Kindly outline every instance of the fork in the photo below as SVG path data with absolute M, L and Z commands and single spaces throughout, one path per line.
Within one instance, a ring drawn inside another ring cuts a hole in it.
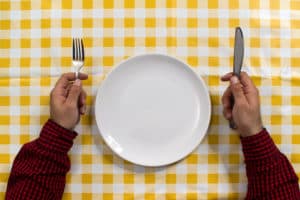
M 83 42 L 81 38 L 73 38 L 72 45 L 72 63 L 75 69 L 75 76 L 77 80 L 80 71 L 84 64 L 84 47 Z

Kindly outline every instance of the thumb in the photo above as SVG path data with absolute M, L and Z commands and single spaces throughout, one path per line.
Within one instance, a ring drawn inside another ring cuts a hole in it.
M 76 79 L 72 86 L 71 86 L 67 99 L 67 101 L 71 104 L 77 105 L 78 104 L 78 100 L 81 92 L 81 83 L 80 79 Z
M 230 81 L 230 85 L 231 91 L 234 97 L 235 102 L 246 102 L 246 98 L 244 94 L 243 90 L 242 86 L 243 87 L 239 80 L 236 76 L 232 76 L 234 77 L 231 77 Z

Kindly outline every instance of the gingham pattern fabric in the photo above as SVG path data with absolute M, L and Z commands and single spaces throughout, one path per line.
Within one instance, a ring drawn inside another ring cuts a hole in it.
M 245 197 L 247 180 L 239 138 L 235 132 L 229 129 L 227 122 L 222 116 L 221 96 L 227 85 L 219 80 L 219 76 L 232 70 L 232 63 L 234 32 L 236 26 L 242 26 L 245 39 L 245 53 L 243 70 L 247 71 L 253 78 L 260 91 L 263 121 L 280 150 L 290 159 L 297 174 L 300 174 L 300 0 L 294 0 L 243 0 L 212 0 L 206 1 L 182 0 L 101 0 L 7 1 L 0 0 L 0 199 L 4 198 L 7 180 L 13 160 L 21 145 L 37 137 L 42 126 L 47 121 L 49 114 L 49 93 L 61 73 L 71 71 L 71 37 L 84 37 L 86 60 L 83 72 L 89 74 L 89 80 L 84 82 L 84 87 L 88 94 L 88 115 L 84 116 L 76 130 L 80 133 L 70 153 L 72 166 L 67 178 L 64 199 L 241 199 Z M 94 119 L 93 106 L 97 89 L 108 72 L 120 61 L 130 56 L 149 52 L 169 54 L 179 58 L 191 65 L 206 82 L 209 87 L 213 108 L 210 128 L 207 135 L 197 149 L 185 159 L 171 166 L 156 168 L 146 168 L 134 165 L 119 158 L 106 146 L 100 136 Z

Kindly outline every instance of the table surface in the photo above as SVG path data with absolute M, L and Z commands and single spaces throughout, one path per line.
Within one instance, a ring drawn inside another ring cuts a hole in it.
M 221 96 L 228 84 L 220 82 L 220 76 L 232 70 L 232 58 L 235 26 L 239 26 L 243 29 L 245 41 L 245 52 L 243 69 L 251 75 L 260 92 L 263 121 L 280 150 L 286 154 L 299 176 L 300 172 L 300 0 L 274 0 L 264 1 L 240 0 L 208 1 L 154 0 L 140 1 L 128 0 L 36 1 L 0 1 L 0 199 L 4 197 L 8 177 L 13 160 L 21 146 L 37 137 L 42 126 L 49 116 L 49 93 L 61 73 L 71 71 L 71 37 L 83 37 L 86 49 L 86 61 L 83 71 L 91 77 L 83 83 L 88 95 L 88 114 L 83 117 L 76 130 L 80 133 L 69 153 L 72 165 L 71 170 L 67 177 L 64 199 L 214 199 L 241 199 L 245 196 L 247 183 L 239 138 L 235 132 L 229 129 L 227 121 L 222 116 Z M 99 134 L 93 115 L 93 105 L 97 89 L 107 74 L 117 63 L 130 56 L 149 52 L 164 53 L 180 58 L 194 68 L 205 81 L 209 87 L 212 103 L 212 115 L 210 127 L 206 137 L 195 151 L 182 161 L 170 166 L 155 168 L 146 168 L 126 162 L 115 155 L 104 143 Z

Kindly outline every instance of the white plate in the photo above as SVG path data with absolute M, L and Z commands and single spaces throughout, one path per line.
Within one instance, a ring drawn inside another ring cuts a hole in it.
M 120 63 L 107 77 L 98 90 L 95 105 L 95 109 L 96 121 L 101 134 L 108 146 L 117 154 L 124 159 L 139 165 L 150 166 L 158 166 L 170 164 L 183 158 L 193 151 L 201 141 L 205 135 L 210 122 L 211 108 L 211 104 L 208 90 L 203 80 L 186 64 L 172 57 L 158 54 L 147 54 L 133 57 Z

